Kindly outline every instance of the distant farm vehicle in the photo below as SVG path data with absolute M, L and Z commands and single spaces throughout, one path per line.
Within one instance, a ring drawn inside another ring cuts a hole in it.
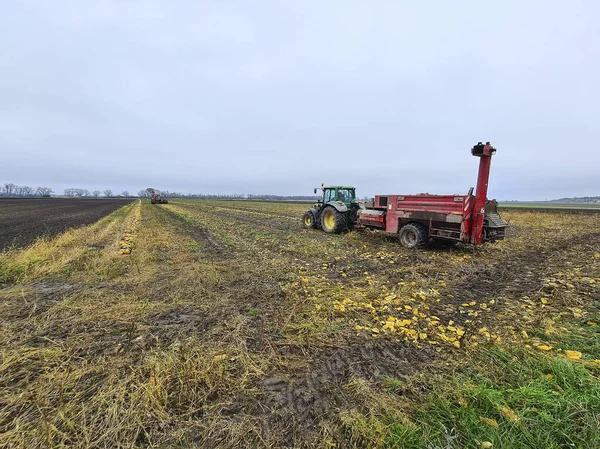
M 364 207 L 361 201 L 356 200 L 355 188 L 350 186 L 329 186 L 325 187 L 323 183 L 320 189 L 314 188 L 315 195 L 318 189 L 322 191 L 322 198 L 316 203 L 303 216 L 303 224 L 305 228 L 320 228 L 328 233 L 339 233 L 347 230 L 351 230 L 356 226 L 357 211 Z
M 373 202 L 365 205 L 356 201 L 354 188 L 332 187 L 324 188 L 323 200 L 305 214 L 303 218 L 303 226 L 317 228 L 320 220 L 323 231 L 336 233 L 358 227 L 383 230 L 390 233 L 398 234 L 400 243 L 407 248 L 421 247 L 433 240 L 467 243 L 477 245 L 504 239 L 507 235 L 508 224 L 503 221 L 498 213 L 496 200 L 487 201 L 487 190 L 492 156 L 497 150 L 488 143 L 484 144 L 480 142 L 471 149 L 472 155 L 480 158 L 476 195 L 472 187 L 466 195 L 434 195 L 425 193 L 414 195 L 376 195 Z M 327 198 L 324 192 L 336 192 L 340 189 L 351 189 L 353 201 L 348 206 L 330 193 Z M 338 211 L 336 205 L 342 208 L 342 212 Z
M 154 192 L 152 192 L 151 199 L 151 203 L 154 204 L 167 204 L 168 202 L 168 200 L 167 199 L 162 197 L 156 193 Z

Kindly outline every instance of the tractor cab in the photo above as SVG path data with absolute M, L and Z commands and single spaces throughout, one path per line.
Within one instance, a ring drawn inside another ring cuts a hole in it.
M 322 190 L 322 198 L 316 204 L 321 205 L 329 203 L 334 202 L 340 205 L 344 205 L 349 209 L 353 203 L 359 204 L 356 200 L 356 195 L 354 187 L 346 186 L 328 186 L 326 187 L 322 186 L 320 190 Z M 315 188 L 314 193 L 316 194 L 319 189 Z

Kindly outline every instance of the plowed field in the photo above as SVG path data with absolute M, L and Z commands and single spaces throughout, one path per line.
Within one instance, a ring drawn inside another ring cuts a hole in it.
M 39 237 L 56 235 L 70 228 L 92 223 L 131 201 L 127 199 L 76 199 L 48 198 L 46 199 L 0 199 L 0 251 L 13 246 L 18 247 L 29 244 Z

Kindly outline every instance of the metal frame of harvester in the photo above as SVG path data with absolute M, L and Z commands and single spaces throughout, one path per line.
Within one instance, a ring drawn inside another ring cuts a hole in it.
M 480 142 L 471 149 L 472 155 L 480 158 L 479 169 L 475 196 L 472 187 L 466 195 L 435 195 L 426 193 L 413 195 L 376 195 L 373 202 L 364 204 L 356 201 L 357 207 L 347 208 L 343 213 L 338 211 L 333 215 L 335 219 L 343 220 L 343 226 L 327 226 L 325 220 L 321 219 L 323 229 L 332 232 L 359 227 L 383 230 L 390 233 L 398 234 L 402 245 L 409 248 L 423 246 L 431 240 L 441 240 L 467 243 L 475 245 L 504 239 L 507 235 L 508 224 L 501 219 L 497 209 L 497 201 L 487 201 L 488 184 L 492 157 L 497 151 L 489 142 L 485 143 Z M 307 214 L 314 216 L 315 208 L 311 208 L 304 217 L 304 227 L 315 227 L 314 222 L 307 226 Z M 322 200 L 319 215 L 324 218 L 328 206 Z
M 166 204 L 168 203 L 168 199 L 164 198 L 153 191 L 151 195 L 151 204 Z

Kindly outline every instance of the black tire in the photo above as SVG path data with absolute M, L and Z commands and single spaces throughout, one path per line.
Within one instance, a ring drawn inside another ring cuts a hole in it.
M 346 228 L 346 216 L 343 214 L 337 211 L 334 207 L 328 206 L 323 211 L 321 214 L 321 227 L 325 232 L 329 233 L 333 233 L 337 234 L 343 232 Z
M 306 211 L 308 212 L 305 212 L 302 218 L 303 227 L 307 229 L 313 229 L 317 228 L 318 225 L 315 219 L 315 218 L 314 214 L 310 211 Z
M 427 228 L 423 225 L 418 223 L 410 223 L 405 225 L 400 229 L 399 234 L 400 243 L 405 247 L 410 249 L 414 248 L 418 248 L 423 246 L 429 241 Z

